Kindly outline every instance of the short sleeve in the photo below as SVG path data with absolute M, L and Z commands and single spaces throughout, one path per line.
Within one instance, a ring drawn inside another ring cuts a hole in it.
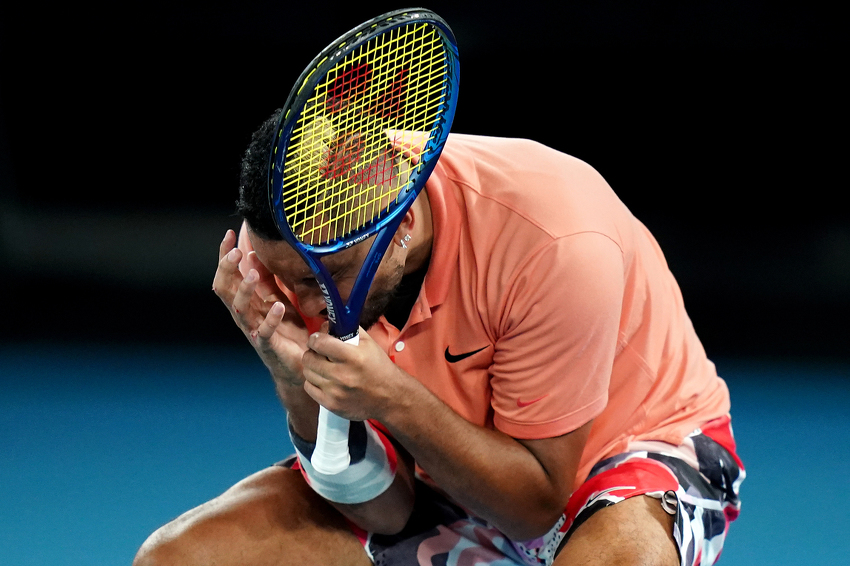
M 583 232 L 555 239 L 533 253 L 517 269 L 510 284 L 505 303 L 491 372 L 492 402 L 495 427 L 516 438 L 534 439 L 558 436 L 573 431 L 599 415 L 607 404 L 608 390 L 617 344 L 625 281 L 623 254 L 618 244 L 607 236 L 594 232 Z

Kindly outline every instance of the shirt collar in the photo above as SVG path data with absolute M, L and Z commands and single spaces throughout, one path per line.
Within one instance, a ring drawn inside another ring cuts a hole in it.
M 448 294 L 452 275 L 457 268 L 458 246 L 460 231 L 460 205 L 456 196 L 456 183 L 450 179 L 448 174 L 450 158 L 443 151 L 423 190 L 427 192 L 430 206 L 433 226 L 433 240 L 430 261 L 427 274 L 424 280 L 422 289 L 410 315 L 410 323 L 414 324 L 431 317 L 431 310 L 444 302 Z M 413 135 L 409 132 L 388 131 L 393 144 L 405 154 L 413 157 L 414 163 L 421 152 L 425 139 L 424 135 Z
M 452 276 L 457 268 L 458 247 L 460 232 L 460 216 L 459 205 L 455 197 L 454 183 L 448 178 L 442 156 L 425 185 L 430 205 L 433 225 L 433 240 L 430 263 L 423 287 L 426 300 L 424 307 L 433 308 L 443 303 L 447 297 Z

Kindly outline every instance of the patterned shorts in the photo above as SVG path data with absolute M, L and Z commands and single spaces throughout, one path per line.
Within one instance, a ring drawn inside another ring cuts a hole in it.
M 714 564 L 720 554 L 729 524 L 737 518 L 740 509 L 739 488 L 746 472 L 737 456 L 729 418 L 725 417 L 711 422 L 694 432 L 679 446 L 658 442 L 637 442 L 630 445 L 628 451 L 602 461 L 593 468 L 584 484 L 573 494 L 563 515 L 546 535 L 531 541 L 514 542 L 482 519 L 473 515 L 421 481 L 416 482 L 416 503 L 411 519 L 402 532 L 396 535 L 371 534 L 352 526 L 375 566 L 549 566 L 575 530 L 597 511 L 634 496 L 645 495 L 659 499 L 663 508 L 676 519 L 673 536 L 678 545 L 682 566 L 706 566 Z

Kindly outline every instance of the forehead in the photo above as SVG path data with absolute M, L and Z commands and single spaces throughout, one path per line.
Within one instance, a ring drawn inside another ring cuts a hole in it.
M 254 250 L 258 258 L 269 271 L 278 276 L 284 278 L 295 279 L 312 276 L 312 272 L 297 252 L 286 242 L 282 240 L 266 240 L 256 235 L 249 228 L 248 235 Z M 337 271 L 350 266 L 361 259 L 365 243 L 367 252 L 371 242 L 371 238 L 366 241 L 345 250 L 323 257 L 322 262 L 329 271 Z

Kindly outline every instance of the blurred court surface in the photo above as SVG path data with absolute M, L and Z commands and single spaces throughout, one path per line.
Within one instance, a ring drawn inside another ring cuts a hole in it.
M 217 495 L 239 479 L 287 455 L 291 449 L 284 426 L 285 420 L 267 374 L 248 348 L 185 349 L 137 346 L 79 346 L 63 348 L 0 345 L 0 487 L 0 566 L 76 566 L 129 565 L 137 548 L 151 531 L 178 514 Z M 721 566 L 845 564 L 850 553 L 850 483 L 846 469 L 850 461 L 850 365 L 750 360 L 717 360 L 717 365 L 732 391 L 735 434 L 749 475 L 742 488 L 744 510 L 732 528 Z

